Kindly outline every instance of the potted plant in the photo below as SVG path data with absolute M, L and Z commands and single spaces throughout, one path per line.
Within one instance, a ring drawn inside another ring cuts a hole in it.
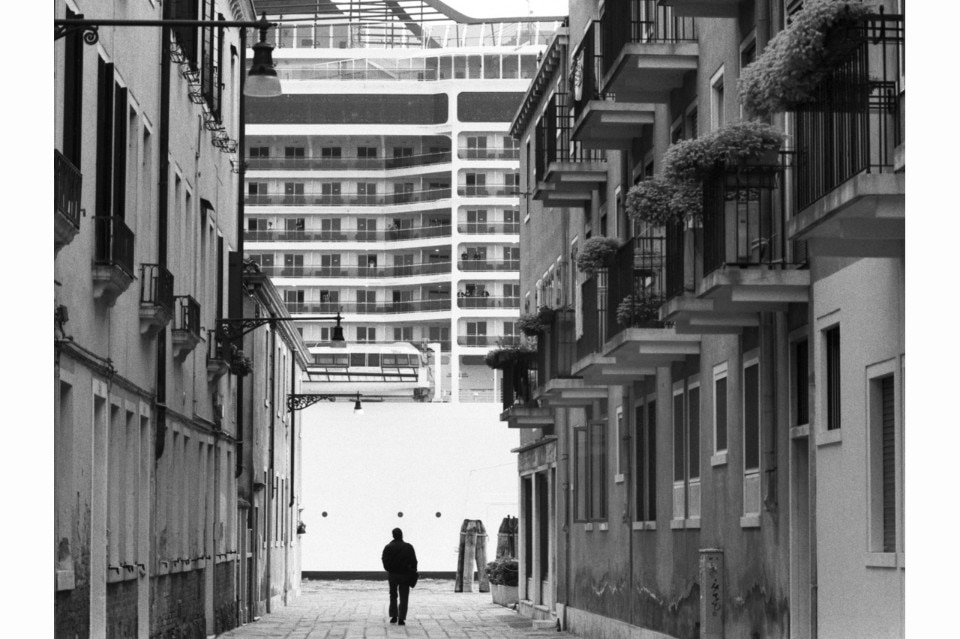
M 691 180 L 672 180 L 660 176 L 640 181 L 628 191 L 625 203 L 626 211 L 631 218 L 661 226 L 673 221 L 682 221 L 689 218 L 698 219 L 702 216 L 702 188 L 699 182 Z
M 232 374 L 238 377 L 242 377 L 247 375 L 252 372 L 253 368 L 252 359 L 244 355 L 242 350 L 236 349 L 229 362 L 229 369 Z
M 827 0 L 806 0 L 802 8 L 793 16 L 789 25 L 770 40 L 767 46 L 757 59 L 742 70 L 738 86 L 740 101 L 748 112 L 758 116 L 765 116 L 790 109 L 811 100 L 816 88 L 843 54 L 837 47 L 848 47 L 856 42 L 846 37 L 846 29 L 873 11 L 859 1 Z
M 776 164 L 776 156 L 785 137 L 783 133 L 771 125 L 757 121 L 745 121 L 729 124 L 699 138 L 684 140 L 670 146 L 664 155 L 664 175 L 667 180 L 678 182 L 700 179 L 719 170 L 728 170 L 747 163 Z
M 490 369 L 503 370 L 519 363 L 528 363 L 532 361 L 536 351 L 524 343 L 518 346 L 507 346 L 491 350 L 485 355 L 485 363 Z
M 552 324 L 556 310 L 548 306 L 541 306 L 536 313 L 525 313 L 521 314 L 517 322 L 517 326 L 521 332 L 525 335 L 533 337 L 540 335 Z
M 517 560 L 511 557 L 503 557 L 487 564 L 486 571 L 491 588 L 493 603 L 503 606 L 509 606 L 515 604 L 519 601 L 518 584 L 519 569 Z
M 659 310 L 665 301 L 663 295 L 651 294 L 643 296 L 628 295 L 621 301 L 616 310 L 616 316 L 618 324 L 624 327 L 628 327 L 652 323 L 659 323 Z
M 621 242 L 616 238 L 599 236 L 588 239 L 577 256 L 577 266 L 579 271 L 592 275 L 598 270 L 607 267 L 619 248 Z

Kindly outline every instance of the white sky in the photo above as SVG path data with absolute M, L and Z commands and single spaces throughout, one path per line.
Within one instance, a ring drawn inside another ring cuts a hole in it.
M 568 14 L 568 0 L 442 0 L 450 7 L 470 17 L 511 17 L 527 15 L 563 16 Z

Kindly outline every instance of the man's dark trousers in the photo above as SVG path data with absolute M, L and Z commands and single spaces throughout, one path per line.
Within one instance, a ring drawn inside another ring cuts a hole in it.
M 389 616 L 392 618 L 396 617 L 400 621 L 405 621 L 407 613 L 410 587 L 410 576 L 402 573 L 388 573 L 389 591 Z M 398 594 L 399 596 L 399 610 L 398 607 Z

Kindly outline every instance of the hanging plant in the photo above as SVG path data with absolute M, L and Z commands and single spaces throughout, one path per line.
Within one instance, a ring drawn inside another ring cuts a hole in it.
M 552 325 L 556 311 L 557 310 L 545 305 L 540 307 L 535 313 L 525 313 L 521 314 L 517 322 L 518 329 L 525 335 L 533 337 L 540 335 L 548 328 Z
M 830 34 L 848 28 L 873 10 L 857 0 L 806 0 L 802 8 L 793 16 L 789 25 L 770 40 L 767 46 L 757 59 L 742 70 L 738 86 L 740 101 L 748 112 L 758 116 L 765 116 L 790 109 L 811 100 L 814 91 L 835 64 L 840 52 L 833 50 Z M 849 40 L 845 37 L 838 37 L 837 42 Z
M 699 219 L 702 215 L 702 188 L 699 182 L 691 180 L 674 181 L 659 176 L 638 182 L 627 193 L 625 204 L 626 212 L 631 218 L 660 226 L 672 221 L 683 221 L 687 219 Z
M 616 316 L 618 324 L 624 327 L 628 327 L 653 322 L 659 322 L 659 309 L 665 302 L 664 296 L 655 294 L 640 296 L 628 295 L 621 301 L 616 310 Z
M 620 242 L 617 238 L 613 238 L 600 236 L 587 239 L 577 257 L 577 267 L 579 271 L 592 275 L 598 270 L 608 266 L 615 255 L 620 246 Z
M 490 350 L 485 356 L 485 363 L 490 369 L 503 370 L 516 364 L 523 363 L 528 364 L 532 362 L 536 354 L 535 350 L 526 345 L 511 346 Z
M 700 179 L 720 168 L 729 168 L 755 160 L 762 160 L 766 163 L 776 163 L 776 154 L 782 144 L 785 137 L 783 133 L 771 125 L 757 121 L 744 121 L 726 125 L 699 138 L 684 140 L 670 146 L 664 155 L 663 161 L 664 165 L 663 174 L 666 179 L 675 182 L 681 182 Z
M 242 350 L 237 350 L 231 359 L 229 365 L 229 369 L 232 374 L 238 377 L 242 377 L 251 373 L 253 369 L 253 363 L 251 358 L 244 355 Z

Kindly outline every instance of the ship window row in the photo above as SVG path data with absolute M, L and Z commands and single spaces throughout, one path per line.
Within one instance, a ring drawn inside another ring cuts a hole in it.
M 538 67 L 536 54 L 512 54 L 487 54 L 375 59 L 363 58 L 328 60 L 322 62 L 297 60 L 277 61 L 277 72 L 281 80 L 323 80 L 406 81 L 429 82 L 456 79 L 533 79 Z
M 446 324 L 431 324 L 395 326 L 387 324 L 380 324 L 376 326 L 361 325 L 344 327 L 344 335 L 347 342 L 374 343 L 382 343 L 409 342 L 420 343 L 424 341 L 440 343 L 442 351 L 450 351 L 450 325 Z M 331 338 L 331 328 L 327 326 L 306 324 L 297 328 L 306 345 L 310 347 L 329 345 Z

